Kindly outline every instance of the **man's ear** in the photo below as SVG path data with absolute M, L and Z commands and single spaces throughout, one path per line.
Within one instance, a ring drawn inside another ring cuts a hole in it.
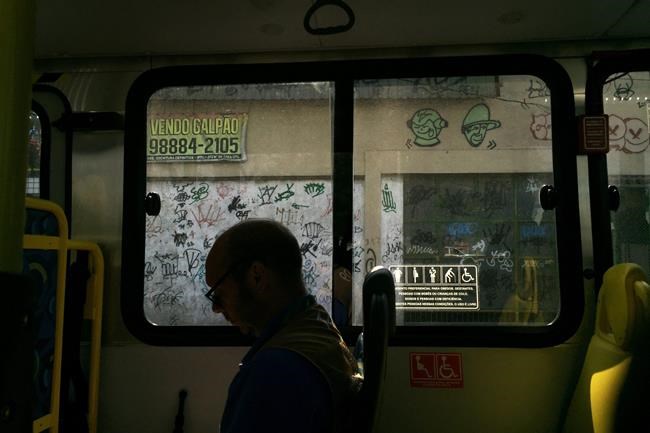
M 251 265 L 249 269 L 248 276 L 249 284 L 254 288 L 259 290 L 264 288 L 268 285 L 269 272 L 268 268 L 261 262 L 255 260 Z

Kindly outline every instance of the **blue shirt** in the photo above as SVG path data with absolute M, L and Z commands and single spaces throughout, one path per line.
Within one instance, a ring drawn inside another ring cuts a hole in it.
M 287 349 L 271 348 L 260 350 L 262 346 L 282 325 L 283 313 L 271 323 L 258 339 L 243 359 L 239 371 L 230 385 L 228 397 L 221 422 L 221 433 L 323 433 L 330 432 L 332 428 L 332 394 L 326 379 L 316 366 L 300 354 Z M 305 298 L 301 298 L 300 303 L 304 303 Z

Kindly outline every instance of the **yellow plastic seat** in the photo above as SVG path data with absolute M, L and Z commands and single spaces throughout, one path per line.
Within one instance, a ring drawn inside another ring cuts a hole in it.
M 638 265 L 627 263 L 614 266 L 605 273 L 598 299 L 594 334 L 590 342 L 579 379 L 564 423 L 564 433 L 608 433 L 632 431 L 650 431 L 650 424 L 638 430 L 645 415 L 646 406 L 650 392 L 650 349 L 650 289 L 643 271 Z

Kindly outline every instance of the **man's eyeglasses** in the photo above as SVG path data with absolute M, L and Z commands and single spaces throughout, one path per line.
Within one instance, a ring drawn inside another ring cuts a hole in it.
M 216 289 L 224 282 L 233 271 L 239 263 L 235 262 L 226 271 L 211 287 L 209 291 L 204 295 L 209 299 L 212 304 L 219 304 L 219 298 L 217 292 L 216 294 Z

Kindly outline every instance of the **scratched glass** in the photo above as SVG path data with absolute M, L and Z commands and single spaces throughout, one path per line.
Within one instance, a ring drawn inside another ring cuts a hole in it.
M 648 149 L 650 142 L 650 72 L 642 72 L 622 73 L 611 76 L 606 82 L 603 89 L 603 99 L 604 111 L 609 117 L 609 133 L 610 151 L 607 155 L 609 182 L 619 188 L 621 201 L 619 209 L 611 214 L 614 263 L 634 262 L 643 267 L 647 274 L 650 270 L 650 162 L 648 162 Z
M 161 195 L 160 215 L 146 217 L 144 279 L 144 309 L 147 320 L 154 325 L 175 326 L 201 326 L 230 325 L 221 315 L 212 313 L 210 302 L 205 296 L 209 289 L 205 281 L 205 259 L 216 238 L 229 227 L 248 218 L 271 218 L 287 226 L 299 241 L 303 258 L 303 276 L 308 289 L 327 310 L 332 310 L 332 190 L 331 83 L 313 82 L 163 88 L 149 99 L 147 114 L 147 190 Z
M 354 217 L 353 322 L 361 325 L 361 285 L 365 273 L 375 265 L 382 265 L 392 270 L 396 283 L 397 324 L 411 326 L 452 325 L 508 325 L 543 326 L 552 322 L 559 313 L 559 290 L 555 214 L 541 208 L 538 197 L 540 188 L 553 179 L 550 93 L 545 83 L 535 76 L 477 76 L 359 81 L 355 82 L 354 141 L 355 208 Z

